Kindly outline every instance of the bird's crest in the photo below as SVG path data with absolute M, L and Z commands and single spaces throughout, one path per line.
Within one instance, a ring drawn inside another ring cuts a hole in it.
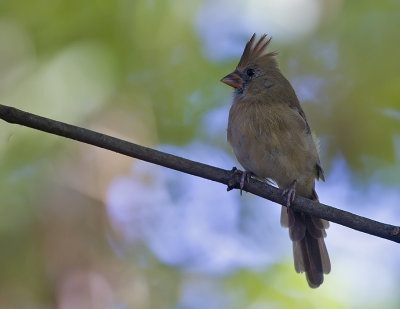
M 258 42 L 254 45 L 256 34 L 254 33 L 251 38 L 247 43 L 244 50 L 239 62 L 238 68 L 242 68 L 246 67 L 250 63 L 254 63 L 261 59 L 259 58 L 269 58 L 277 55 L 277 52 L 272 52 L 265 54 L 265 52 L 269 45 L 271 41 L 272 37 L 268 39 L 266 34 L 262 35 Z

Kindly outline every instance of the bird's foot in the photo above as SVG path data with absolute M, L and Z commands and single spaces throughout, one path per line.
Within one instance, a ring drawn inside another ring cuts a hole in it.
M 237 185 L 236 175 L 241 171 L 239 170 L 235 167 L 233 167 L 231 171 L 231 173 L 230 178 L 228 182 L 227 191 L 229 191 L 235 188 Z
M 232 178 L 228 185 L 227 191 L 228 189 L 228 191 L 234 188 L 237 184 L 236 180 L 235 179 L 236 175 L 240 175 L 240 181 L 239 183 L 240 193 L 242 196 L 242 192 L 246 182 L 249 183 L 250 179 L 251 176 L 254 175 L 252 172 L 248 171 L 243 171 L 239 170 L 235 167 L 233 167 L 232 170 Z
M 240 183 L 240 195 L 242 195 L 242 193 L 244 186 L 246 182 L 249 183 L 250 181 L 251 176 L 254 175 L 251 171 L 245 171 L 243 172 L 242 173 Z
M 295 190 L 296 182 L 298 181 L 294 180 L 291 185 L 288 189 L 284 189 L 282 193 L 282 196 L 285 196 L 286 194 L 286 205 L 287 209 L 289 209 L 291 205 L 292 202 L 294 201 L 296 192 Z

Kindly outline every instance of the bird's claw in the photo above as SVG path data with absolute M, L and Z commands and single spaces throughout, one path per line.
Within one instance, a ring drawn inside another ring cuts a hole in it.
M 242 192 L 246 182 L 249 183 L 251 176 L 254 175 L 252 172 L 248 171 L 243 171 L 239 170 L 235 167 L 233 167 L 231 173 L 232 171 L 232 178 L 228 185 L 228 186 L 227 190 L 229 191 L 235 187 L 236 185 L 237 187 L 237 183 L 235 180 L 235 176 L 239 174 L 240 176 L 240 180 L 239 185 L 240 193 L 242 196 Z
M 242 195 L 242 193 L 244 186 L 246 182 L 248 183 L 250 182 L 250 178 L 253 174 L 253 173 L 249 171 L 246 171 L 242 172 L 240 183 L 240 195 Z
M 237 184 L 236 177 L 235 177 L 238 172 L 237 168 L 235 167 L 233 167 L 231 171 L 231 175 L 229 180 L 228 183 L 227 187 L 227 191 L 229 191 L 235 188 Z
M 286 195 L 287 199 L 286 200 L 286 205 L 287 209 L 289 209 L 291 205 L 292 202 L 294 201 L 296 192 L 295 190 L 296 182 L 298 181 L 294 180 L 290 187 L 288 189 L 284 189 L 282 193 L 282 196 Z

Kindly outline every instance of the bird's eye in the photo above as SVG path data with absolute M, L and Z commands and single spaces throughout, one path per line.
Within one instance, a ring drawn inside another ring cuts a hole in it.
M 246 74 L 250 77 L 251 77 L 255 74 L 255 70 L 250 68 L 251 69 L 247 69 Z

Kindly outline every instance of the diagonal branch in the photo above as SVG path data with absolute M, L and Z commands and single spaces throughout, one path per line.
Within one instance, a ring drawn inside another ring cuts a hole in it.
M 90 130 L 39 116 L 19 110 L 18 109 L 0 104 L 0 118 L 8 122 L 22 125 L 96 146 L 135 158 L 193 175 L 221 183 L 237 189 L 239 181 L 239 175 L 235 174 L 231 171 L 222 169 L 183 158 L 142 146 Z M 363 217 L 323 204 L 298 196 L 297 196 L 292 204 L 293 209 L 299 211 L 337 223 L 359 231 L 400 243 L 400 227 L 386 224 Z M 252 178 L 249 183 L 246 183 L 244 189 L 249 192 L 282 205 L 286 202 L 281 190 L 270 185 Z

